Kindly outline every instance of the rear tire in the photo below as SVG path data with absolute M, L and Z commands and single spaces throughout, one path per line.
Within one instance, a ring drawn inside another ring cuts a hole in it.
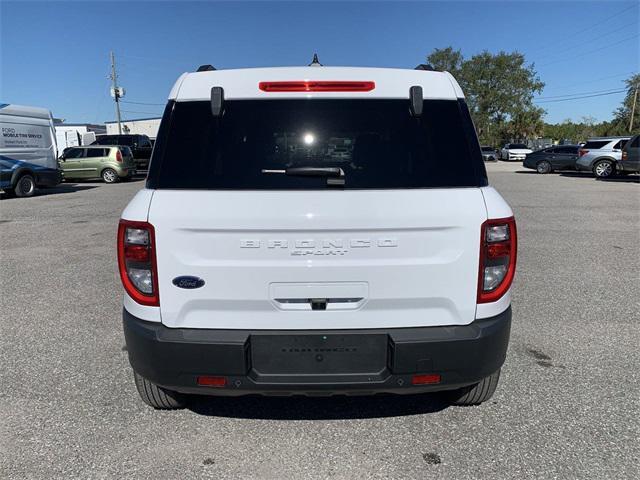
M 23 174 L 18 180 L 13 190 L 13 194 L 17 197 L 32 197 L 36 189 L 35 179 L 32 175 L 28 174 Z
M 181 394 L 165 389 L 154 384 L 134 371 L 134 378 L 137 390 L 142 400 L 148 405 L 156 409 L 179 409 L 184 407 L 184 398 Z
M 614 163 L 610 160 L 602 160 L 594 164 L 593 171 L 594 175 L 598 178 L 608 178 L 613 176 L 615 172 L 615 167 Z
M 541 160 L 543 161 L 538 162 L 536 166 L 536 169 L 539 174 L 546 174 L 551 172 L 552 168 L 551 163 L 545 160 Z
M 116 183 L 119 179 L 118 175 L 115 170 L 108 168 L 104 170 L 103 169 L 101 176 L 105 183 Z
M 469 406 L 478 405 L 488 400 L 493 396 L 498 384 L 500 376 L 500 369 L 478 383 L 449 393 L 449 400 L 451 404 L 461 406 Z

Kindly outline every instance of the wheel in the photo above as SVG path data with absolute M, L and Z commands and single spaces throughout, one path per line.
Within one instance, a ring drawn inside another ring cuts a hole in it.
M 179 409 L 184 407 L 184 401 L 183 396 L 176 392 L 165 389 L 154 384 L 134 371 L 134 378 L 137 390 L 142 400 L 148 405 L 157 409 Z
M 596 177 L 601 178 L 607 178 L 613 176 L 615 169 L 613 162 L 610 160 L 601 160 L 596 163 L 593 168 L 593 172 Z
M 21 176 L 17 182 L 15 187 L 13 191 L 16 197 L 29 197 L 33 195 L 35 191 L 36 187 L 35 180 L 33 176 L 29 174 L 26 174 Z
M 108 168 L 104 170 L 103 171 L 101 175 L 105 183 L 116 183 L 119 179 L 118 175 L 117 174 L 113 169 Z
M 453 405 L 466 406 L 478 405 L 488 400 L 493 396 L 498 384 L 500 376 L 500 369 L 478 383 L 449 393 L 450 398 L 449 399 Z
M 536 169 L 538 173 L 542 174 L 546 174 L 552 172 L 552 168 L 551 163 L 545 160 L 541 160 L 543 161 L 538 162 L 536 166 Z

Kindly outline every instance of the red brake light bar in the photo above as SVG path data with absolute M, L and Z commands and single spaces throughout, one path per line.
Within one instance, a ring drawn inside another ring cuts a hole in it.
M 277 81 L 259 82 L 259 89 L 266 92 L 364 92 L 373 90 L 375 87 L 375 82 L 371 81 L 316 81 L 310 80 L 308 81 Z

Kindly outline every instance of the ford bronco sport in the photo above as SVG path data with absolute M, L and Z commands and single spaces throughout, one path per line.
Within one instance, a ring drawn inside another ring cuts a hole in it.
M 510 293 L 516 265 L 516 227 L 511 209 L 488 182 L 478 140 L 460 86 L 449 73 L 420 69 L 309 67 L 220 70 L 207 67 L 181 75 L 170 93 L 151 161 L 146 187 L 135 196 L 123 212 L 118 231 L 118 262 L 125 293 L 123 319 L 127 348 L 140 398 L 155 408 L 180 408 L 189 394 L 234 395 L 305 395 L 446 392 L 453 404 L 477 405 L 493 395 L 507 351 L 511 320 Z

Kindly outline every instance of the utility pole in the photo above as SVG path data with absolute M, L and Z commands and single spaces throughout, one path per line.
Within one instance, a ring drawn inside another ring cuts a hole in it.
M 119 102 L 120 95 L 120 91 L 117 85 L 117 76 L 115 62 L 115 57 L 113 51 L 110 52 L 111 68 L 111 73 L 110 77 L 112 81 L 112 90 L 115 103 L 117 123 L 118 125 L 118 133 L 122 134 L 121 118 Z
M 630 122 L 629 129 L 629 133 L 633 132 L 633 127 L 635 111 L 638 94 L 638 90 L 640 86 L 640 84 L 637 84 L 635 90 L 632 108 Z

